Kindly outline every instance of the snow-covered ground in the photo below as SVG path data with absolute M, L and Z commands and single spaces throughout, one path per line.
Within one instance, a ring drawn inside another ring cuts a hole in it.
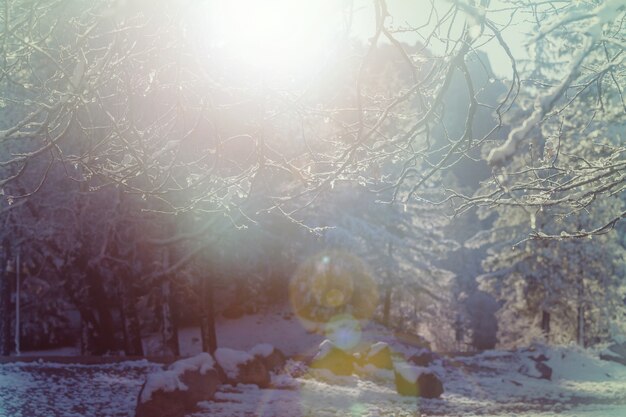
M 221 386 L 214 401 L 201 403 L 201 409 L 192 417 L 279 416 L 431 416 L 550 416 L 554 415 L 608 417 L 626 416 L 626 367 L 597 359 L 593 353 L 570 348 L 547 351 L 551 358 L 547 363 L 554 369 L 553 382 L 521 375 L 517 370 L 528 361 L 528 353 L 488 352 L 478 356 L 446 359 L 437 363 L 435 369 L 443 378 L 446 391 L 441 399 L 418 399 L 401 397 L 396 394 L 392 380 L 384 377 L 374 380 L 354 376 L 329 378 L 327 374 L 308 373 L 282 383 L 283 389 L 260 389 L 253 385 Z M 0 417 L 35 417 L 132 416 L 141 384 L 146 374 L 162 367 L 145 361 L 105 365 L 73 365 L 38 362 L 32 363 L 12 363 L 0 365 Z
M 479 355 L 443 359 L 435 362 L 433 369 L 443 380 L 445 391 L 441 399 L 419 399 L 402 397 L 396 394 L 391 374 L 382 372 L 375 377 L 329 377 L 328 373 L 307 370 L 297 362 L 290 362 L 293 378 L 287 376 L 275 377 L 274 382 L 282 389 L 260 389 L 252 385 L 222 386 L 217 392 L 215 401 L 200 403 L 201 409 L 192 417 L 281 416 L 293 417 L 306 416 L 510 416 L 525 417 L 563 415 L 569 416 L 626 417 L 626 366 L 599 360 L 596 352 L 569 347 L 526 352 L 489 351 Z M 40 362 L 0 364 L 0 417 L 96 417 L 133 416 L 140 387 L 147 374 L 163 366 L 145 361 L 126 362 L 104 365 L 74 365 Z M 325 336 L 307 332 L 297 320 L 277 313 L 263 316 L 249 316 L 220 323 L 218 330 L 221 347 L 247 350 L 259 343 L 271 343 L 290 355 L 311 355 Z M 368 325 L 361 329 L 340 332 L 343 339 L 355 338 L 365 342 L 385 341 L 396 351 L 407 357 L 419 349 L 395 340 L 393 334 L 378 326 Z M 553 369 L 552 382 L 525 375 L 519 370 L 535 366 L 530 357 L 542 354 L 550 358 L 545 362 Z M 184 354 L 191 354 L 199 352 L 196 329 L 187 329 L 181 335 Z
M 0 365 L 0 417 L 126 417 L 133 415 L 140 387 L 147 373 L 162 367 L 146 361 L 137 361 L 106 365 L 96 365 L 60 364 L 39 362 L 27 363 L 9 363 Z
M 259 343 L 268 343 L 278 347 L 287 355 L 292 356 L 298 354 L 314 354 L 317 347 L 324 337 L 318 334 L 307 332 L 301 325 L 298 320 L 282 310 L 277 311 L 264 315 L 247 315 L 235 320 L 223 319 L 219 320 L 216 326 L 216 330 L 219 346 L 247 351 Z M 182 356 L 194 355 L 201 352 L 200 332 L 199 328 L 184 328 L 178 331 Z

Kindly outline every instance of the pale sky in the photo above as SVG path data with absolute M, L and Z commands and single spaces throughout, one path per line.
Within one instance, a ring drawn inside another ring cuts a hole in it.
M 240 56 L 245 63 L 261 70 L 280 72 L 305 71 L 316 66 L 333 46 L 346 34 L 348 10 L 351 4 L 353 12 L 348 34 L 366 41 L 375 33 L 375 20 L 373 0 L 211 0 L 194 4 L 204 6 L 191 8 L 190 18 L 198 21 L 199 37 L 207 37 L 224 49 Z M 417 27 L 427 23 L 430 7 L 430 0 L 387 0 L 388 9 L 393 18 L 386 22 L 389 28 Z M 500 77 L 511 78 L 510 62 L 495 40 L 481 49 L 489 54 L 493 72 Z M 533 30 L 528 23 L 520 23 L 505 30 L 503 36 L 518 59 L 527 55 L 524 45 L 524 33 Z M 396 35 L 398 39 L 410 45 L 422 39 L 414 31 Z M 504 11 L 490 13 L 489 18 L 503 23 L 507 21 L 509 13 Z M 452 6 L 449 0 L 434 0 L 437 9 L 441 14 Z M 463 13 L 455 19 L 455 27 L 460 32 L 467 17 Z M 435 41 L 428 48 L 435 54 L 443 51 L 443 43 Z M 500 0 L 491 0 L 490 11 L 505 8 Z M 433 28 L 432 24 L 421 29 L 421 34 L 428 34 Z M 452 38 L 458 37 L 460 33 L 451 33 Z M 522 16 L 517 16 L 516 20 L 521 20 Z
M 404 27 L 408 26 L 415 27 L 426 24 L 430 7 L 430 2 L 426 0 L 387 0 L 388 12 L 395 18 L 389 23 L 396 27 Z M 523 21 L 523 17 L 518 14 L 515 19 L 518 23 L 507 28 L 502 35 L 504 39 L 508 44 L 516 58 L 524 58 L 527 54 L 524 44 L 526 39 L 525 34 L 532 31 L 531 25 Z M 374 18 L 374 12 L 371 0 L 354 0 L 355 18 L 353 25 L 353 32 L 366 38 L 372 35 L 375 27 Z M 510 62 L 504 51 L 495 40 L 482 48 L 489 56 L 491 65 L 494 72 L 497 76 L 511 78 L 511 67 Z M 503 10 L 506 6 L 499 0 L 492 0 L 489 9 L 495 11 L 489 14 L 489 18 L 503 24 L 508 21 L 510 12 Z M 415 33 L 397 34 L 398 39 L 410 44 L 420 39 Z M 435 0 L 436 8 L 441 11 L 445 11 L 451 6 L 451 2 L 447 0 Z M 463 15 L 456 19 L 459 23 L 457 27 L 462 28 Z M 427 33 L 432 29 L 432 25 L 423 29 L 423 33 Z M 437 49 L 437 44 L 433 42 L 433 47 Z

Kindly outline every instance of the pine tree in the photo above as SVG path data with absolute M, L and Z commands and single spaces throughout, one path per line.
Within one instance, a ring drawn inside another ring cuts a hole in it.
M 570 213 L 546 214 L 550 207 L 533 211 L 520 207 L 503 205 L 495 208 L 497 217 L 491 229 L 479 233 L 465 244 L 471 247 L 488 245 L 488 254 L 482 265 L 487 273 L 478 278 L 481 289 L 491 294 L 502 303 L 499 313 L 499 342 L 504 346 L 526 344 L 534 340 L 543 340 L 555 343 L 576 341 L 583 346 L 609 339 L 609 330 L 623 307 L 624 283 L 622 279 L 626 253 L 618 241 L 617 233 L 613 231 L 592 238 L 574 239 L 565 230 L 591 230 L 605 219 L 610 218 L 623 209 L 623 202 L 618 199 L 603 199 L 582 211 Z M 526 237 L 535 232 L 539 237 L 533 240 Z M 553 239 L 544 237 L 563 234 L 561 238 Z M 491 210 L 482 210 L 483 215 L 491 215 Z
M 455 315 L 452 305 L 450 291 L 453 274 L 437 266 L 437 262 L 449 251 L 456 247 L 456 243 L 443 237 L 443 227 L 448 219 L 439 211 L 431 209 L 427 205 L 388 203 L 380 201 L 382 195 L 374 193 L 359 185 L 343 184 L 335 187 L 317 207 L 316 220 L 318 225 L 328 228 L 324 234 L 326 247 L 347 251 L 366 261 L 378 285 L 380 299 L 378 313 L 380 320 L 387 325 L 392 325 L 407 331 L 428 333 L 442 345 L 450 343 L 453 339 L 451 326 Z M 432 325 L 432 317 L 446 318 L 442 321 L 450 326 L 446 331 L 440 320 L 438 327 Z

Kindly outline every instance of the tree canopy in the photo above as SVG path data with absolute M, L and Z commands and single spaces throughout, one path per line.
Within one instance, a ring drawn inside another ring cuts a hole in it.
M 207 274 L 215 284 L 226 271 L 252 281 L 254 276 L 289 275 L 302 263 L 313 269 L 312 252 L 330 249 L 346 250 L 372 263 L 373 281 L 389 288 L 401 283 L 416 295 L 408 303 L 423 305 L 420 317 L 445 313 L 453 320 L 452 274 L 441 261 L 452 253 L 487 245 L 480 286 L 502 302 L 501 314 L 514 314 L 522 297 L 534 324 L 543 310 L 566 317 L 577 307 L 583 321 L 617 314 L 623 265 L 626 195 L 625 6 L 622 0 L 544 1 L 525 0 L 424 2 L 411 6 L 396 0 L 353 0 L 322 7 L 323 19 L 298 22 L 297 7 L 237 0 L 234 20 L 225 19 L 227 1 L 109 0 L 6 0 L 0 10 L 0 234 L 6 264 L 19 247 L 27 248 L 30 269 L 52 293 L 59 289 L 96 332 L 112 332 L 113 317 L 95 300 L 116 300 L 134 317 L 136 305 L 154 307 L 193 292 L 210 294 L 213 289 L 190 277 Z M 465 215 L 474 216 L 484 229 L 471 238 L 445 230 Z M 554 306 L 556 289 L 572 282 L 578 304 Z M 259 13 L 260 29 L 245 17 L 246 6 Z M 168 329 L 169 307 L 161 309 L 161 328 Z M 602 297 L 616 307 L 610 311 L 598 307 Z M 583 259 L 603 255 L 606 262 L 585 263 Z M 608 325 L 588 335 L 604 337 Z M 195 306 L 207 315 L 214 305 Z M 591 244 L 602 244 L 607 250 L 590 249 Z M 314 51 L 307 61 L 300 53 Z

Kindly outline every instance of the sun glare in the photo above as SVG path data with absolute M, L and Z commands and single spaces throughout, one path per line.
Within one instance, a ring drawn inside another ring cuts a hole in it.
M 340 29 L 341 17 L 339 3 L 328 0 L 234 0 L 226 1 L 214 0 L 210 2 L 211 23 L 208 29 L 212 47 L 220 49 L 224 55 L 240 61 L 244 64 L 260 70 L 282 73 L 305 70 L 326 59 L 333 39 Z

